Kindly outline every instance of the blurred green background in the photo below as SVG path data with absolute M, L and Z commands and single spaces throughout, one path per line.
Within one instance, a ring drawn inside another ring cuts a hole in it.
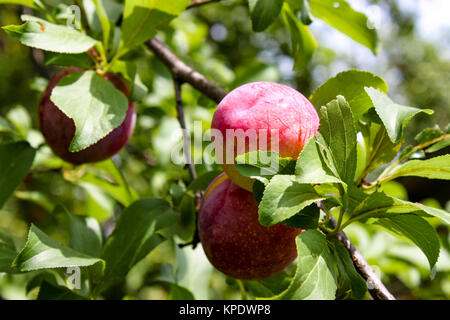
M 407 138 L 409 142 L 420 130 L 437 124 L 443 128 L 450 122 L 450 23 L 447 16 L 449 9 L 449 0 L 349 1 L 354 8 L 367 14 L 378 30 L 381 40 L 380 52 L 376 57 L 366 48 L 359 45 L 317 20 L 310 27 L 320 46 L 310 65 L 302 72 L 292 72 L 293 60 L 289 55 L 289 34 L 279 21 L 262 34 L 252 32 L 246 1 L 224 0 L 220 3 L 190 10 L 174 21 L 171 28 L 158 35 L 187 63 L 228 90 L 250 81 L 274 81 L 291 85 L 307 96 L 324 81 L 341 71 L 356 68 L 370 71 L 384 78 L 390 87 L 389 95 L 398 103 L 436 110 L 432 117 L 419 117 L 407 126 Z M 24 138 L 40 149 L 32 173 L 0 212 L 0 232 L 9 235 L 19 248 L 24 243 L 29 223 L 33 223 L 62 242 L 68 241 L 51 214 L 55 202 L 64 203 L 72 212 L 92 215 L 104 222 L 103 227 L 107 231 L 121 203 L 83 174 L 109 169 L 104 165 L 76 168 L 63 163 L 52 155 L 38 130 L 37 114 L 39 97 L 46 84 L 45 74 L 56 72 L 55 67 L 44 70 L 36 64 L 32 51 L 0 32 L 0 142 Z M 126 179 L 141 197 L 162 196 L 180 206 L 185 216 L 186 234 L 184 241 L 188 240 L 193 227 L 194 204 L 192 195 L 183 194 L 190 179 L 185 169 L 170 162 L 171 150 L 181 141 L 171 133 L 178 128 L 171 77 L 163 65 L 148 51 L 142 51 L 128 57 L 137 61 L 139 75 L 149 91 L 138 107 L 138 124 L 129 146 L 113 159 L 123 171 Z M 419 249 L 405 241 L 401 241 L 374 226 L 351 225 L 346 231 L 395 296 L 406 299 L 450 298 L 450 236 L 447 228 L 439 225 L 439 221 L 432 221 L 439 232 L 443 246 L 437 266 L 430 277 L 427 260 Z M 118 298 L 124 293 L 131 299 L 166 299 L 170 293 L 163 279 L 168 270 L 175 269 L 180 275 L 180 282 L 201 298 L 222 299 L 240 298 L 240 294 L 234 281 L 213 270 L 199 248 L 195 251 L 178 249 L 174 242 L 166 242 L 135 267 L 122 285 L 117 288 Z M 395 196 L 450 210 L 450 186 L 448 182 L 409 178 L 386 184 L 383 190 Z M 201 119 L 206 130 L 216 105 L 186 84 L 183 94 L 188 124 Z M 25 292 L 25 283 L 36 274 L 25 275 L 0 275 L 0 295 L 6 298 L 30 299 L 35 297 L 35 291 Z M 3 5 L 0 9 L 0 25 L 18 24 L 22 10 L 19 6 Z M 214 169 L 205 165 L 196 167 L 199 173 Z

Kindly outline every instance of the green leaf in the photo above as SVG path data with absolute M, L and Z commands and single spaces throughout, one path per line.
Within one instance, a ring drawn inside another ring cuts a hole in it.
M 157 246 L 165 240 L 158 232 L 165 228 L 169 227 L 177 222 L 177 215 L 172 210 L 167 202 L 161 199 L 143 199 L 134 203 L 123 212 L 120 216 L 113 232 L 106 242 L 102 255 L 102 257 L 106 262 L 106 269 L 103 277 L 98 285 L 96 290 L 101 291 L 106 289 L 111 285 L 121 282 L 132 267 Z
M 15 142 L 17 143 L 12 143 L 0 145 L 0 208 L 1 208 L 14 191 L 26 177 L 32 165 L 35 155 L 35 150 L 26 142 Z
M 205 191 L 212 181 L 222 173 L 221 171 L 209 171 L 199 176 L 190 183 L 187 188 L 188 190 L 197 191 Z
M 6 243 L 2 242 L 0 238 L 0 274 L 3 273 L 8 273 L 13 271 L 11 268 L 12 261 L 13 261 L 17 254 L 16 250 L 11 246 Z
M 57 25 L 35 17 L 27 16 L 22 16 L 22 20 L 26 22 L 22 25 L 12 25 L 3 27 L 6 33 L 12 37 L 18 40 L 23 44 L 34 48 L 61 53 L 69 53 L 76 54 L 86 52 L 98 42 L 96 40 L 68 26 Z
M 278 153 L 274 152 L 258 151 L 253 151 L 237 156 L 235 160 L 235 165 L 240 174 L 247 177 L 270 177 L 279 174 L 289 174 L 294 172 L 295 161 L 289 158 L 280 157 Z
M 356 203 L 351 207 L 352 217 L 360 216 L 358 220 L 376 217 L 385 217 L 391 215 L 393 216 L 398 214 L 411 213 L 421 213 L 437 217 L 450 224 L 450 213 L 440 209 L 429 207 L 416 202 L 416 203 L 398 199 L 387 195 L 383 192 L 375 192 L 369 196 L 356 188 L 350 188 L 349 193 L 351 199 L 353 198 Z M 351 200 L 349 204 L 353 204 Z
M 433 110 L 427 109 L 422 109 L 404 106 L 394 103 L 387 95 L 374 88 L 365 88 L 365 90 L 371 99 L 376 111 L 383 123 L 392 142 L 396 145 L 403 137 L 403 131 L 408 122 L 416 115 L 423 112 L 430 115 L 433 114 Z
M 168 300 L 195 300 L 195 298 L 191 291 L 183 287 L 176 284 L 171 284 L 170 287 L 169 295 L 168 296 Z
M 24 5 L 30 7 L 34 7 L 34 0 L 0 0 L 0 4 L 13 4 Z
M 447 155 L 440 156 L 425 160 L 414 160 L 408 161 L 402 165 L 397 168 L 394 172 L 387 177 L 382 181 L 388 181 L 403 176 L 413 176 L 422 177 L 430 179 L 450 180 L 450 154 L 445 154 Z
M 339 241 L 335 241 L 334 246 L 335 256 L 338 268 L 339 274 L 340 285 L 338 290 L 341 294 L 339 295 L 348 295 L 350 299 L 355 299 L 359 300 L 363 299 L 367 291 L 367 286 L 365 280 L 361 276 L 356 270 L 354 266 L 353 262 L 346 248 Z
M 370 172 L 374 169 L 384 164 L 391 162 L 395 157 L 399 151 L 401 146 L 401 143 L 394 144 L 390 139 L 388 135 L 385 127 L 377 124 L 372 123 L 370 126 L 368 135 L 364 137 L 365 139 L 365 147 L 369 154 L 366 172 Z
M 14 133 L 14 129 L 12 125 L 9 122 L 9 121 L 2 117 L 0 117 L 0 133 Z
M 294 278 L 288 289 L 273 299 L 280 300 L 334 300 L 337 288 L 336 281 L 336 277 L 334 269 L 334 261 L 328 246 L 325 235 L 316 230 L 309 230 L 300 234 L 296 239 L 298 255 L 297 262 L 297 270 Z
M 44 61 L 45 65 L 50 65 L 65 66 L 69 67 L 74 66 L 80 68 L 87 69 L 91 67 L 91 63 L 89 57 L 85 53 L 77 54 L 63 54 L 51 52 L 45 52 Z
M 424 219 L 414 214 L 403 214 L 401 215 L 392 216 L 376 220 L 376 223 L 382 226 L 395 234 L 407 237 L 423 251 L 429 262 L 431 270 L 436 263 L 439 256 L 440 246 L 439 238 L 434 228 Z
M 102 0 L 94 0 L 92 1 L 95 6 L 97 15 L 98 15 L 102 28 L 103 42 L 106 52 L 109 45 L 110 35 L 111 37 L 111 31 L 114 27 L 114 26 L 113 22 L 109 20 L 108 15 Z
M 284 2 L 284 0 L 249 0 L 249 6 L 252 23 L 253 30 L 256 32 L 260 32 L 265 30 L 269 26 L 270 26 L 279 15 Z
M 278 295 L 287 289 L 293 279 L 284 271 L 265 279 L 256 281 L 255 280 L 251 281 L 245 281 L 245 287 L 249 289 L 249 290 L 254 296 L 264 298 L 269 298 Z
M 321 109 L 321 123 L 319 129 L 330 150 L 334 165 L 342 181 L 348 184 L 353 182 L 357 164 L 357 150 L 356 131 L 352 112 L 349 105 L 343 96 L 339 96 L 334 100 Z
M 73 73 L 63 78 L 53 90 L 51 97 L 51 101 L 65 114 L 75 122 L 76 130 L 75 135 L 71 143 L 70 148 L 70 152 L 77 152 L 85 149 L 102 139 L 116 128 L 121 125 L 125 118 L 128 107 L 128 99 L 122 92 L 116 89 L 112 83 L 100 76 L 94 71 L 81 72 Z
M 444 210 L 439 209 L 423 205 L 424 204 L 416 203 L 408 203 L 410 204 L 421 210 L 426 213 L 432 216 L 437 217 L 441 219 L 450 225 L 450 213 Z
M 334 175 L 332 171 L 329 167 L 320 146 L 315 137 L 309 140 L 302 150 L 297 160 L 295 172 L 298 183 L 308 183 L 312 184 L 327 183 L 342 183 L 342 181 Z
M 332 27 L 347 35 L 355 41 L 367 47 L 376 55 L 378 48 L 378 35 L 372 24 L 364 14 L 354 10 L 351 7 L 345 0 L 310 0 L 311 11 L 314 16 L 322 20 Z
M 115 164 L 113 160 L 109 159 L 92 165 L 88 167 L 89 172 L 81 178 L 82 181 L 87 182 L 96 186 L 126 207 L 135 201 L 139 199 L 137 193 L 128 184 L 120 171 Z M 87 191 L 92 191 L 89 187 Z M 83 187 L 87 187 L 83 183 Z
M 425 150 L 425 152 L 430 153 L 436 152 L 449 146 L 450 146 L 450 136 L 443 140 L 436 143 L 430 147 Z
M 169 22 L 183 12 L 189 3 L 189 0 L 175 0 L 171 1 L 163 0 L 125 0 L 124 16 L 121 32 L 121 42 L 119 50 L 120 53 L 124 53 L 134 47 L 143 43 L 151 38 L 156 34 L 158 30 L 167 26 Z
M 292 54 L 294 58 L 294 70 L 304 70 L 307 66 L 313 55 L 317 47 L 317 43 L 316 41 L 310 32 L 308 27 L 298 20 L 287 3 L 283 6 L 282 15 L 283 21 L 290 33 L 292 46 Z
M 318 224 L 320 216 L 320 210 L 318 206 L 314 203 L 304 208 L 298 213 L 287 220 L 283 221 L 283 224 L 293 228 L 302 229 L 314 229 L 318 228 Z
M 72 291 L 66 287 L 54 285 L 46 281 L 43 281 L 40 287 L 39 293 L 37 299 L 38 300 L 87 300 L 87 298 L 81 296 Z
M 100 226 L 96 219 L 90 217 L 78 215 L 70 213 L 67 209 L 59 205 L 54 209 L 53 215 L 61 214 L 69 221 L 67 221 L 70 239 L 70 247 L 79 252 L 94 257 L 100 257 L 102 246 L 102 235 Z
M 48 212 L 52 212 L 55 206 L 52 200 L 48 198 L 46 194 L 40 191 L 14 191 L 14 196 L 19 199 L 31 202 L 36 204 L 47 210 Z
M 322 200 L 323 199 L 310 184 L 301 184 L 297 182 L 295 176 L 291 175 L 275 175 L 266 187 L 265 191 L 258 210 L 260 223 L 265 226 L 273 225 L 291 217 L 307 206 L 318 200 Z
M 442 136 L 444 133 L 443 131 L 438 128 L 440 127 L 437 127 L 433 128 L 426 128 L 416 135 L 414 139 L 420 144 L 422 144 L 430 142 Z
M 339 73 L 334 77 L 327 80 L 327 81 L 314 91 L 310 98 L 311 101 L 316 108 L 318 110 L 340 95 L 344 96 L 350 105 L 356 122 L 371 108 L 373 108 L 373 104 L 364 89 L 366 87 L 374 87 L 384 92 L 388 92 L 388 87 L 383 79 L 367 71 L 355 70 L 350 70 Z
M 32 224 L 31 226 L 25 246 L 12 263 L 12 267 L 17 269 L 23 272 L 44 269 L 58 268 L 80 266 L 78 267 L 91 266 L 97 263 L 103 263 L 102 260 L 83 254 L 72 249 L 62 245 L 49 237 L 43 232 Z
M 80 182 L 78 185 L 83 188 L 86 193 L 85 210 L 84 215 L 95 218 L 99 222 L 104 222 L 110 218 L 111 218 L 114 213 L 116 202 L 114 198 L 98 187 L 92 183 L 84 182 Z

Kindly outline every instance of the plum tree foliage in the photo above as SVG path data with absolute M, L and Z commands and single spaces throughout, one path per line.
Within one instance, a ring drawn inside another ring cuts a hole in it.
M 198 8 L 229 6 L 231 2 L 175 0 L 168 1 L 112 0 L 64 1 L 0 1 L 0 5 L 27 7 L 21 24 L 2 26 L 6 34 L 45 58 L 37 64 L 42 68 L 62 68 L 43 88 L 38 112 L 40 131 L 33 129 L 29 115 L 21 108 L 11 109 L 6 118 L 0 117 L 0 209 L 18 200 L 37 204 L 53 217 L 50 227 L 38 219 L 31 220 L 26 238 L 11 240 L 8 230 L 0 229 L 0 273 L 28 274 L 27 293 L 38 288 L 37 299 L 82 299 L 113 298 L 118 286 L 123 286 L 130 272 L 144 264 L 158 265 L 158 275 L 152 283 L 162 283 L 171 299 L 208 298 L 209 278 L 211 272 L 237 279 L 239 286 L 253 298 L 288 299 L 362 299 L 370 296 L 382 299 L 394 298 L 342 231 L 354 223 L 375 225 L 411 242 L 423 252 L 433 274 L 442 248 L 436 226 L 449 226 L 450 213 L 435 206 L 408 201 L 387 191 L 386 186 L 394 180 L 406 176 L 450 180 L 450 155 L 442 152 L 450 143 L 450 130 L 436 127 L 419 132 L 414 145 L 405 145 L 405 128 L 413 117 L 433 114 L 433 110 L 398 104 L 389 95 L 387 83 L 377 75 L 361 70 L 344 71 L 326 81 L 307 97 L 293 88 L 267 80 L 264 72 L 253 72 L 241 87 L 225 67 L 215 74 L 207 69 L 216 63 L 214 56 L 195 70 L 176 56 L 172 50 L 190 59 L 190 48 L 170 48 L 163 42 L 182 43 L 180 30 L 193 33 L 194 46 L 201 49 L 208 30 L 183 27 L 179 20 L 186 14 L 195 18 Z M 320 19 L 376 54 L 380 48 L 377 32 L 364 13 L 354 10 L 346 0 L 249 0 L 246 20 L 255 32 L 265 32 L 277 24 L 291 41 L 282 49 L 294 59 L 294 71 L 300 73 L 307 68 L 319 45 L 308 26 Z M 209 127 L 224 132 L 228 129 L 280 129 L 280 151 L 258 148 L 233 153 L 233 164 L 223 166 L 206 164 L 175 166 L 168 161 L 168 152 L 156 156 L 152 150 L 172 148 L 173 130 L 190 128 L 190 120 L 200 117 L 208 123 L 211 109 L 215 114 Z M 71 187 L 73 197 L 53 197 L 62 185 L 50 184 L 44 188 L 36 182 L 44 175 L 55 175 Z M 80 287 L 67 286 L 66 267 L 80 268 L 82 280 Z M 155 121 L 169 133 L 158 138 L 141 137 L 155 127 Z M 175 262 L 159 265 L 158 252 L 162 247 L 170 251 Z M 125 166 L 144 174 L 129 184 Z M 168 181 L 159 179 L 161 171 L 171 176 L 170 191 L 160 192 Z M 150 74 L 156 79 L 150 88 L 144 78 Z M 183 107 L 185 101 L 197 106 L 195 110 Z M 72 5 L 78 5 L 80 16 L 74 14 Z M 189 83 L 192 87 L 182 92 L 183 83 Z M 202 269 L 203 279 L 192 269 Z M 231 90 L 229 95 L 216 82 Z M 134 128 L 140 136 L 132 137 Z

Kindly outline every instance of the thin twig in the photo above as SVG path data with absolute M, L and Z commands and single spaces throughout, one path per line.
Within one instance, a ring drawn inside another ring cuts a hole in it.
M 227 93 L 226 91 L 207 79 L 202 75 L 188 66 L 183 62 L 164 44 L 155 38 L 147 42 L 148 47 L 170 70 L 175 80 L 179 83 L 186 82 L 190 84 L 195 88 L 216 102 L 220 102 Z M 368 263 L 343 232 L 337 234 L 338 239 L 342 242 L 350 254 L 357 270 L 368 283 L 370 287 L 369 291 L 374 299 L 389 300 L 395 300 L 394 296 L 390 293 L 381 281 L 376 275 Z M 330 219 L 334 226 L 336 226 L 336 221 L 330 214 Z M 180 110 L 182 110 L 182 103 Z
M 192 164 L 191 145 L 190 136 L 187 130 L 184 113 L 184 107 L 182 99 L 182 83 L 174 77 L 175 99 L 176 103 L 177 117 L 180 125 L 183 131 L 184 148 L 185 162 L 189 170 L 190 175 L 193 180 L 197 177 L 196 171 L 194 165 Z
M 190 2 L 191 3 L 187 6 L 187 10 L 188 9 L 204 5 L 212 3 L 222 1 L 220 0 L 194 0 Z
M 214 101 L 218 103 L 223 99 L 227 92 L 209 80 L 201 74 L 188 66 L 182 61 L 164 44 L 154 37 L 146 43 L 146 44 L 149 49 L 168 67 L 174 77 L 175 78 L 182 83 L 184 82 L 188 83 Z
M 196 179 L 197 175 L 195 167 L 192 160 L 191 149 L 191 143 L 190 136 L 187 130 L 184 112 L 184 106 L 182 98 L 182 82 L 178 80 L 174 73 L 173 78 L 175 93 L 175 97 L 177 114 L 177 118 L 181 128 L 183 132 L 184 148 L 183 147 L 184 152 L 186 165 L 188 169 L 192 180 Z M 193 240 L 187 244 L 181 244 L 180 247 L 184 247 L 188 245 L 192 245 L 194 249 L 200 241 L 198 234 L 197 226 L 194 235 Z M 195 192 L 196 213 L 200 209 L 200 205 L 202 196 L 201 192 Z

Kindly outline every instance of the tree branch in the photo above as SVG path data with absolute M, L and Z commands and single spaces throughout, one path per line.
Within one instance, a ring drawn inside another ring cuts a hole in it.
M 188 9 L 200 6 L 207 4 L 222 1 L 220 0 L 194 0 L 190 2 L 191 3 L 187 6 L 187 10 Z
M 154 37 L 146 43 L 146 44 L 149 49 L 169 68 L 174 78 L 181 83 L 185 82 L 191 84 L 196 89 L 204 94 L 217 103 L 219 103 L 227 93 L 225 90 L 219 87 L 214 83 L 207 79 L 202 75 L 188 66 L 182 61 L 164 44 Z
M 183 107 L 181 99 L 181 83 L 186 82 L 190 84 L 195 88 L 216 102 L 219 103 L 227 93 L 226 91 L 207 79 L 202 75 L 188 66 L 183 62 L 164 44 L 155 38 L 147 42 L 148 47 L 169 69 L 174 77 L 177 105 L 178 117 L 181 125 L 185 130 Z M 342 242 L 350 254 L 354 264 L 357 270 L 372 288 L 368 290 L 374 299 L 387 300 L 395 300 L 395 298 L 387 289 L 361 254 L 351 242 L 344 232 L 341 232 L 336 235 L 341 243 Z M 336 222 L 333 217 L 330 217 L 332 223 L 336 226 Z
M 376 275 L 371 267 L 361 254 L 352 243 L 343 231 L 342 231 L 337 234 L 338 240 L 343 243 L 345 247 L 350 254 L 354 265 L 359 274 L 365 279 L 368 286 L 371 296 L 376 300 L 396 300 L 395 298 L 388 290 L 382 282 Z M 337 223 L 333 216 L 330 216 L 330 222 L 336 227 Z

